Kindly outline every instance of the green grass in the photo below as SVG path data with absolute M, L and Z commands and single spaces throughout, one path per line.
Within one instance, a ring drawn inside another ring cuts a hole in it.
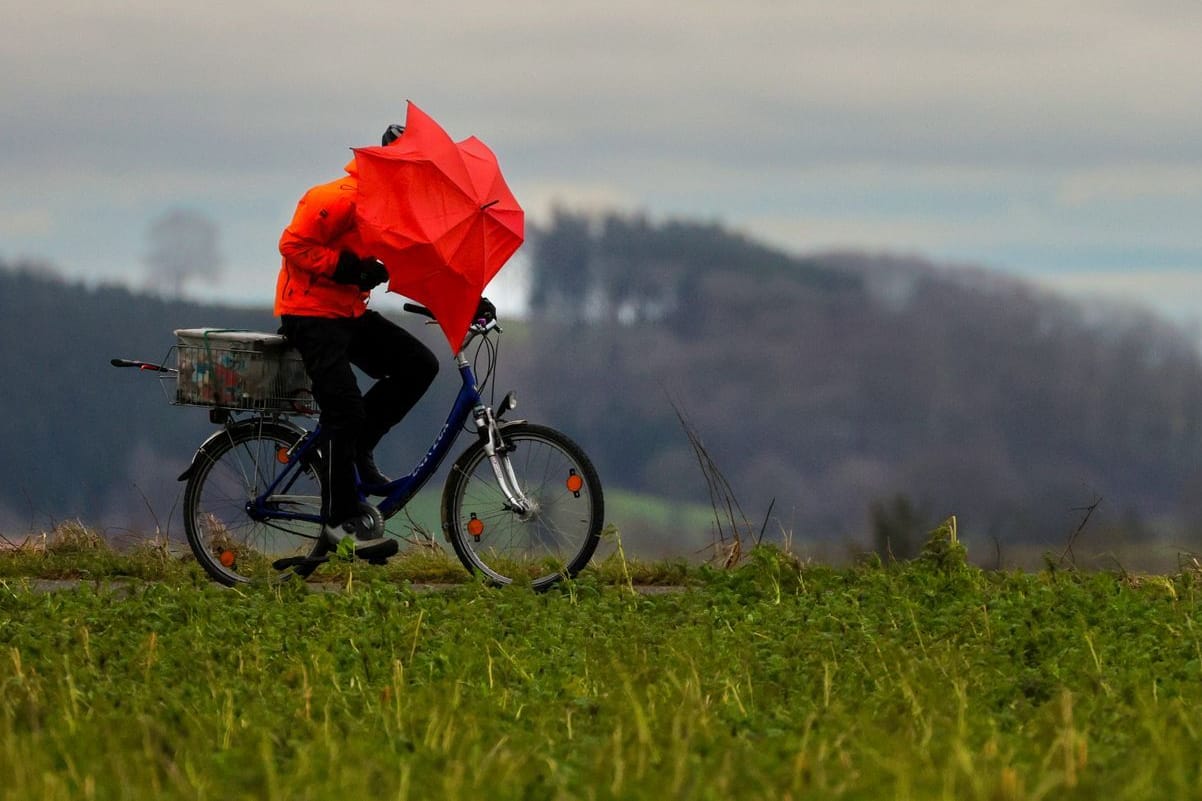
M 713 543 L 714 511 L 710 506 L 677 502 L 658 497 L 616 489 L 607 489 L 605 493 L 605 519 L 622 531 L 627 553 L 653 559 L 680 554 L 707 556 Z M 410 501 L 403 512 L 388 522 L 387 528 L 396 535 L 407 536 L 414 525 L 440 538 L 440 490 L 426 488 Z
M 416 592 L 383 573 L 352 567 L 341 593 L 317 593 L 297 586 L 226 591 L 185 570 L 152 583 L 86 582 L 76 589 L 44 594 L 11 577 L 0 584 L 0 799 L 617 798 L 936 798 L 981 799 L 1197 797 L 1202 787 L 1202 730 L 1195 713 L 1202 702 L 1201 577 L 1194 573 L 1138 578 L 1110 574 L 987 572 L 967 566 L 955 540 L 943 538 L 912 563 L 835 569 L 804 565 L 772 549 L 757 550 L 736 570 L 696 569 L 684 591 L 647 596 L 604 582 L 602 570 L 548 593 L 489 589 L 470 582 L 437 592 Z
M 177 581 L 204 579 L 186 543 L 159 538 L 126 536 L 115 542 L 78 521 L 65 521 L 49 531 L 25 537 L 0 537 L 0 543 L 16 546 L 0 550 L 0 577 L 35 577 L 45 579 L 109 579 L 128 578 Z M 384 567 L 365 569 L 373 578 L 421 583 L 464 583 L 472 579 L 439 532 L 436 496 L 418 494 L 412 516 L 399 515 L 386 523 L 389 534 L 402 540 L 402 552 Z M 605 528 L 590 569 L 604 583 L 675 584 L 686 583 L 695 572 L 700 558 L 711 555 L 707 548 L 687 558 L 640 559 L 632 555 L 629 543 L 619 552 L 619 530 L 615 525 Z M 621 519 L 639 520 L 649 515 L 666 523 L 670 521 L 662 507 L 641 497 L 618 493 L 618 509 L 631 508 Z M 311 582 L 342 581 L 350 570 L 365 570 L 364 566 L 334 563 L 319 568 L 310 578 Z M 680 514 L 692 515 L 688 509 Z
M 153 538 L 133 538 L 116 546 L 98 532 L 76 521 L 68 521 L 47 532 L 20 540 L 19 546 L 0 550 L 0 578 L 103 581 L 132 579 L 197 584 L 208 581 L 186 544 Z M 440 536 L 432 541 L 393 520 L 388 524 L 391 534 L 405 539 L 401 553 L 379 568 L 335 559 L 317 569 L 307 580 L 311 583 L 340 583 L 357 574 L 370 580 L 424 584 L 459 584 L 474 580 Z M 688 583 L 697 577 L 698 566 L 683 559 L 641 560 L 628 557 L 620 547 L 619 533 L 612 526 L 603 532 L 602 541 L 587 572 L 599 583 L 655 585 Z
M 711 506 L 670 501 L 659 497 L 617 490 L 606 492 L 606 519 L 622 530 L 628 552 L 648 555 L 654 558 L 669 554 L 689 553 L 709 557 L 713 544 L 714 512 Z

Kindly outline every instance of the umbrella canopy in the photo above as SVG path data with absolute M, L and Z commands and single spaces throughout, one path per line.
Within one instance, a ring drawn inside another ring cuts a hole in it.
M 474 136 L 457 143 L 431 118 L 410 101 L 404 134 L 389 146 L 354 149 L 358 175 L 357 224 L 367 251 L 384 263 L 390 274 L 388 289 L 427 306 L 435 314 L 453 351 L 460 349 L 484 288 L 524 240 L 524 214 L 502 176 L 494 153 Z

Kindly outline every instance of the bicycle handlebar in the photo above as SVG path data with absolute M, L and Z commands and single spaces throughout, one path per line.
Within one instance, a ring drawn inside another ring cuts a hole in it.
M 408 303 L 408 302 L 403 305 L 404 310 L 416 314 L 427 317 L 432 320 L 435 319 L 433 312 L 426 307 L 413 303 Z
M 478 320 L 474 320 L 471 325 L 469 331 L 469 340 L 471 333 L 481 334 L 494 329 L 501 333 L 502 330 L 498 322 L 494 319 L 482 323 Z M 434 313 L 427 307 L 414 303 L 406 302 L 403 306 L 403 310 L 426 317 L 432 321 L 437 321 Z
M 116 358 L 112 358 L 109 363 L 115 367 L 135 367 L 141 370 L 169 373 L 174 373 L 179 372 L 175 369 L 156 364 L 137 360 L 132 360 Z

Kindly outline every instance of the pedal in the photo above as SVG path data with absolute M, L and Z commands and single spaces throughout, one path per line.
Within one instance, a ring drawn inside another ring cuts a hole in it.
M 272 563 L 273 568 L 278 571 L 281 571 L 300 566 L 315 566 L 329 562 L 329 556 L 323 556 L 315 558 L 304 556 L 297 556 L 277 560 Z
M 389 539 L 384 542 L 374 546 L 366 547 L 356 547 L 355 556 L 360 559 L 367 561 L 371 564 L 382 564 L 386 563 L 387 559 L 395 555 L 399 552 L 399 544 L 397 540 Z

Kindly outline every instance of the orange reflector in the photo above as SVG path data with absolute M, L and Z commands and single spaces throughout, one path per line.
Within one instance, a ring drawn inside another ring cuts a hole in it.
M 582 490 L 584 483 L 580 475 L 579 475 L 574 472 L 568 476 L 565 483 L 568 490 L 573 493 L 578 493 Z
M 482 521 L 473 516 L 468 522 L 467 527 L 468 533 L 474 537 L 478 537 L 484 532 L 484 525 Z
M 287 448 L 282 447 L 278 447 L 276 454 L 277 461 L 281 464 L 287 464 L 289 460 L 289 452 Z
M 223 550 L 219 555 L 219 562 L 225 567 L 229 568 L 234 565 L 236 558 L 234 552 L 231 550 Z

